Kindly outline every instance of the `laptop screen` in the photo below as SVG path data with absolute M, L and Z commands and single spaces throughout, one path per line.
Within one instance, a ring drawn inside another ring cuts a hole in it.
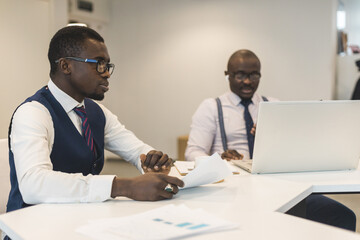
M 260 105 L 255 140 L 252 173 L 265 173 L 288 172 L 313 171 L 338 170 L 353 169 L 357 167 L 360 156 L 360 101 L 343 101 L 319 101 L 263 102 Z

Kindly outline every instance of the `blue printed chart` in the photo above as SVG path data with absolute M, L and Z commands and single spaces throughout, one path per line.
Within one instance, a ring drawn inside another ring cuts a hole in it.
M 136 240 L 145 239 L 153 240 L 158 239 L 169 239 L 189 236 L 217 231 L 227 230 L 236 228 L 239 226 L 231 222 L 220 219 L 208 213 L 201 209 L 190 209 L 184 205 L 175 205 L 171 204 L 159 208 L 142 213 L 126 217 L 118 218 L 111 218 L 92 221 L 88 224 L 81 227 L 76 231 L 95 239 L 106 239 L 111 240 L 128 239 L 132 239 Z

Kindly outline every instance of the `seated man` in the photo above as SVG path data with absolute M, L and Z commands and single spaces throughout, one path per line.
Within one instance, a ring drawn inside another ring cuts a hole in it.
M 114 69 L 114 64 L 109 63 L 110 57 L 103 39 L 98 33 L 88 27 L 71 26 L 59 30 L 51 40 L 48 53 L 48 57 L 51 67 L 49 84 L 42 88 L 32 96 L 25 100 L 14 112 L 9 129 L 9 153 L 11 188 L 6 211 L 13 211 L 33 204 L 46 203 L 60 203 L 99 202 L 119 196 L 123 196 L 138 200 L 148 200 L 152 201 L 172 198 L 178 191 L 178 186 L 183 186 L 183 182 L 179 179 L 168 175 L 172 162 L 171 158 L 139 140 L 131 131 L 127 130 L 107 108 L 92 100 L 103 100 L 105 92 L 109 91 L 109 79 Z M 150 172 L 133 178 L 123 178 L 112 175 L 99 175 L 104 165 L 104 149 L 108 149 L 133 164 L 141 171 Z M 174 192 L 169 192 L 164 189 L 169 183 L 172 187 Z
M 223 159 L 229 160 L 233 159 L 252 158 L 256 121 L 259 102 L 264 101 L 274 101 L 274 99 L 261 96 L 256 92 L 261 78 L 261 66 L 260 61 L 254 53 L 248 50 L 239 50 L 232 54 L 229 60 L 225 74 L 229 81 L 230 91 L 219 97 L 219 100 L 211 99 L 207 99 L 202 102 L 193 116 L 192 121 L 187 148 L 185 152 L 185 158 L 189 161 L 194 161 L 198 156 L 210 155 L 216 152 L 220 154 Z M 354 213 L 349 209 L 343 205 L 333 200 L 321 195 L 310 195 L 306 200 L 306 218 L 316 221 L 355 231 L 356 218 Z M 225 126 L 222 132 L 220 125 Z M 223 124 L 218 123 L 223 119 Z M 223 115 L 222 119 L 218 113 Z

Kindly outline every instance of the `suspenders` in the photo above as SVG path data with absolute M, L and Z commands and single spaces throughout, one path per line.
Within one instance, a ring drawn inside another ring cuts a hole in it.
M 221 136 L 223 148 L 225 152 L 226 151 L 228 150 L 227 145 L 227 141 L 224 127 L 223 116 L 222 107 L 221 102 L 219 98 L 216 98 L 218 113 L 219 123 Z
M 223 115 L 222 106 L 221 102 L 219 98 L 217 98 L 215 99 L 217 103 L 218 115 L 220 130 L 222 142 L 223 147 L 224 151 L 228 150 L 227 144 L 227 140 L 224 126 Z M 263 101 L 268 101 L 268 99 L 264 96 L 262 96 Z

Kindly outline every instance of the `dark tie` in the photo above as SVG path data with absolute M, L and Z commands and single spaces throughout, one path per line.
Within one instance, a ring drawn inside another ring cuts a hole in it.
M 248 108 L 249 104 L 253 102 L 250 100 L 243 100 L 240 102 L 244 107 L 244 116 L 246 127 L 247 136 L 249 151 L 250 158 L 251 160 L 253 156 L 254 138 L 254 134 L 253 136 L 250 132 L 253 127 L 254 124 Z
M 81 118 L 82 122 L 82 134 L 86 142 L 86 143 L 95 156 L 96 156 L 95 147 L 94 145 L 93 134 L 91 130 L 89 122 L 87 117 L 86 112 L 83 106 L 81 107 L 74 108 L 75 113 Z

